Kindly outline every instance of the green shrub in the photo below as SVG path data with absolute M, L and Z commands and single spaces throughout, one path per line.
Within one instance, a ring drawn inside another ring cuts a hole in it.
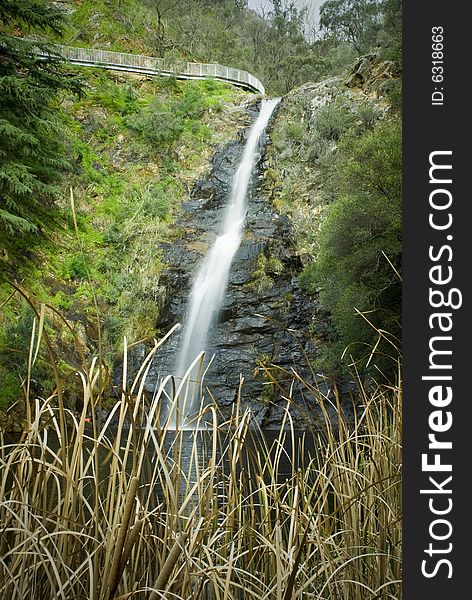
M 150 108 L 141 129 L 143 137 L 151 144 L 157 147 L 168 146 L 178 139 L 183 132 L 183 126 L 181 118 L 177 115 L 172 113 L 161 101 L 155 101 Z
M 60 270 L 62 276 L 70 280 L 77 280 L 86 279 L 88 276 L 88 262 L 86 258 L 83 254 L 75 254 L 66 257 L 62 266 Z
M 315 129 L 316 135 L 322 139 L 332 141 L 336 141 L 355 123 L 355 115 L 344 105 L 333 103 L 329 103 L 320 109 L 317 113 L 315 124 Z
M 300 143 L 304 141 L 306 131 L 306 127 L 303 123 L 296 121 L 289 121 L 286 126 L 286 135 L 289 141 L 292 141 Z
M 145 140 L 155 148 L 168 148 L 186 132 L 201 133 L 201 125 L 199 121 L 208 104 L 206 97 L 199 84 L 191 82 L 181 86 L 182 93 L 171 100 L 164 101 L 156 97 L 140 117 L 129 122 L 130 126 L 139 132 Z
M 103 181 L 104 175 L 102 171 L 102 160 L 95 151 L 90 144 L 87 143 L 77 135 L 72 135 L 71 140 L 71 144 L 76 158 L 76 162 L 79 166 L 76 170 L 86 183 L 94 182 L 99 183 Z
M 274 282 L 274 278 L 283 272 L 284 266 L 282 262 L 277 257 L 273 256 L 268 257 L 261 251 L 256 260 L 256 268 L 252 274 L 252 280 L 247 286 L 259 293 L 266 291 L 271 288 Z
M 364 131 L 373 129 L 380 117 L 380 111 L 369 104 L 365 104 L 360 106 L 357 111 L 357 116 L 360 121 L 359 125 L 360 133 L 363 133 Z
M 99 87 L 89 99 L 100 104 L 104 107 L 123 116 L 129 115 L 138 111 L 139 107 L 137 94 L 131 85 L 121 85 L 107 79 L 104 79 Z
M 103 235 L 103 239 L 106 244 L 118 244 L 123 241 L 122 230 L 120 226 L 116 223 L 112 223 L 105 231 Z
M 18 399 L 21 395 L 20 376 L 6 369 L 0 364 L 0 409 L 6 409 L 13 402 Z
M 345 356 L 352 355 L 360 367 L 364 366 L 378 335 L 373 326 L 400 338 L 401 284 L 398 274 L 401 268 L 401 135 L 399 122 L 385 122 L 358 139 L 350 138 L 340 144 L 336 170 L 342 195 L 332 204 L 321 229 L 319 253 L 316 261 L 306 266 L 300 278 L 300 285 L 312 293 L 321 287 L 321 302 L 329 310 L 340 343 L 349 349 Z M 371 325 L 358 313 L 365 313 Z M 389 347 L 382 347 L 386 353 Z
M 145 215 L 153 218 L 157 218 L 163 220 L 169 220 L 172 201 L 170 190 L 164 186 L 157 184 L 149 184 L 142 189 L 139 198 L 142 204 L 142 210 Z
M 70 295 L 65 294 L 62 290 L 59 290 L 52 299 L 51 304 L 58 309 L 67 310 L 71 307 L 72 303 L 72 299 Z
M 402 80 L 400 79 L 389 81 L 389 86 L 387 92 L 387 97 L 391 106 L 391 110 L 399 115 L 403 114 L 402 113 Z
M 322 160 L 331 153 L 330 151 L 332 147 L 326 139 L 322 139 L 315 136 L 311 141 L 310 145 L 306 150 L 306 160 L 308 164 L 313 165 L 319 166 Z
M 205 96 L 198 84 L 190 83 L 184 86 L 183 92 L 181 97 L 175 100 L 172 104 L 172 109 L 183 119 L 187 119 L 192 120 L 200 118 L 206 106 Z
M 13 299 L 11 303 L 11 310 L 7 310 L 7 317 L 2 322 L 0 328 L 0 407 L 6 407 L 23 396 L 21 384 L 27 374 L 28 356 L 33 325 L 33 314 L 29 306 L 22 300 Z M 40 381 L 42 386 L 46 386 L 51 377 L 47 365 L 41 360 L 42 352 L 39 357 L 31 371 L 31 382 Z
M 208 93 L 213 93 L 218 91 L 222 88 L 224 87 L 221 83 L 214 79 L 206 79 L 201 82 L 201 84 L 203 89 Z

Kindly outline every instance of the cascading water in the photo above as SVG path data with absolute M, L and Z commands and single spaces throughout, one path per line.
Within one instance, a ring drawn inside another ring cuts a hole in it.
M 177 354 L 176 369 L 178 378 L 183 375 L 200 352 L 206 350 L 208 332 L 215 319 L 222 304 L 228 281 L 231 264 L 242 239 L 246 210 L 247 191 L 253 169 L 257 161 L 259 141 L 280 98 L 270 100 L 262 100 L 260 112 L 249 133 L 242 157 L 233 177 L 230 201 L 226 209 L 221 233 L 217 238 L 204 259 L 193 285 L 189 299 L 189 306 L 181 338 L 180 347 Z M 189 420 L 198 412 L 200 399 L 196 393 L 184 410 Z M 189 378 L 196 377 L 196 373 L 191 373 Z

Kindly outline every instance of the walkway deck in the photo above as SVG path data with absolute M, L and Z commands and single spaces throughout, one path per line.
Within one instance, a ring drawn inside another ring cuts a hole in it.
M 71 63 L 86 66 L 103 68 L 150 75 L 173 76 L 179 79 L 198 79 L 211 78 L 221 81 L 230 83 L 255 93 L 265 94 L 264 86 L 258 79 L 246 71 L 217 64 L 213 64 L 190 62 L 171 62 L 166 59 L 135 54 L 130 54 L 112 51 L 56 45 L 58 53 Z

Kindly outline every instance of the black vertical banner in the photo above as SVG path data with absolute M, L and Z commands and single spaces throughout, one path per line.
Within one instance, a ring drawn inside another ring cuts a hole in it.
M 457 0 L 420 2 L 413 0 L 405 0 L 403 8 L 404 30 L 404 87 L 403 94 L 404 154 L 404 424 L 404 599 L 443 600 L 469 596 L 471 566 L 469 541 L 472 536 L 470 507 L 471 457 L 471 381 L 472 369 L 470 297 L 466 285 L 472 276 L 470 210 L 472 199 L 467 180 L 472 176 L 469 152 L 472 112 L 468 95 L 470 22 L 466 15 L 468 3 Z

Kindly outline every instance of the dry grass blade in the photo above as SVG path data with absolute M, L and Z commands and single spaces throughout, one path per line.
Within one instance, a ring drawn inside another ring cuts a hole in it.
M 113 560 L 110 571 L 108 581 L 108 586 L 110 590 L 110 595 L 112 598 L 118 585 L 120 572 L 121 572 L 120 565 L 123 560 L 122 553 L 126 538 L 127 538 L 129 525 L 132 511 L 134 506 L 136 493 L 139 483 L 139 477 L 133 477 L 130 482 L 127 494 L 117 539 L 113 556 Z
M 291 397 L 286 398 L 281 428 L 270 434 L 259 430 L 244 403 L 244 388 L 240 386 L 231 419 L 221 424 L 217 405 L 208 404 L 194 420 L 205 425 L 205 430 L 173 430 L 168 420 L 162 424 L 161 404 L 185 402 L 195 385 L 185 378 L 169 393 L 170 377 L 163 381 L 152 398 L 146 398 L 145 382 L 159 342 L 155 342 L 131 383 L 125 364 L 122 393 L 101 428 L 86 421 L 103 392 L 99 360 L 81 368 L 83 406 L 79 415 L 66 409 L 61 394 L 68 382 L 58 380 L 61 390 L 45 399 L 31 398 L 26 433 L 12 442 L 0 435 L 0 596 L 14 600 L 122 599 L 231 600 L 307 600 L 399 598 L 401 569 L 401 390 L 394 386 L 358 390 L 360 405 L 351 419 L 344 411 L 339 396 L 327 400 L 312 384 L 293 374 L 318 405 L 323 431 L 296 433 L 290 414 Z M 40 343 L 47 343 L 47 312 L 37 310 L 37 323 L 30 344 L 30 365 L 34 363 Z
M 177 537 L 162 568 L 158 578 L 154 586 L 156 590 L 164 590 L 172 572 L 184 548 L 185 543 L 188 537 L 187 532 L 181 532 Z M 151 595 L 149 600 L 158 600 L 158 593 L 154 591 Z

